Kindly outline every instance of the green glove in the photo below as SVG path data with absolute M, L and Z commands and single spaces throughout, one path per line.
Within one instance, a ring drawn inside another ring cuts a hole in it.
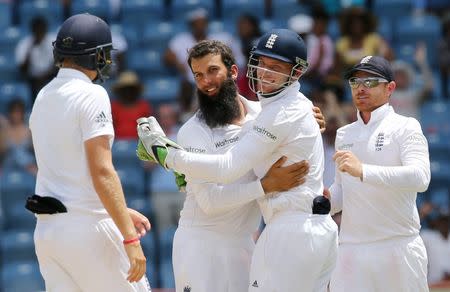
M 184 192 L 186 191 L 185 188 L 187 183 L 186 183 L 185 179 L 185 175 L 177 172 L 173 172 L 175 176 L 175 180 L 178 188 L 180 192 Z
M 148 118 L 141 118 L 137 120 L 138 123 L 137 130 L 140 141 L 138 145 L 137 151 L 137 155 L 141 160 L 145 160 L 159 163 L 161 165 L 168 170 L 166 163 L 166 158 L 168 154 L 169 148 L 184 149 L 176 143 L 165 136 L 165 134 L 155 118 L 153 117 Z

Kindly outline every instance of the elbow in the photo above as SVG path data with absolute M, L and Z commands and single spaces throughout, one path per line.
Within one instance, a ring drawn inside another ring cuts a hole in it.
M 421 193 L 426 191 L 427 190 L 430 183 L 431 177 L 430 171 L 429 169 L 427 170 L 423 170 L 419 171 L 417 175 L 416 186 L 416 191 Z

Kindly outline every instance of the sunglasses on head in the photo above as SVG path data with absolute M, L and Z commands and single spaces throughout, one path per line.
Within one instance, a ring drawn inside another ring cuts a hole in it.
M 350 87 L 354 89 L 358 88 L 360 84 L 362 84 L 367 88 L 373 88 L 377 86 L 381 83 L 385 83 L 389 82 L 389 81 L 383 78 L 375 77 L 361 78 L 353 77 L 348 80 L 349 82 Z

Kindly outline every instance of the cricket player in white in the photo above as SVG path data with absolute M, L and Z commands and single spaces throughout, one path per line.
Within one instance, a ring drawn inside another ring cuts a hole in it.
M 65 205 L 68 212 L 37 214 L 37 223 L 34 236 L 36 251 L 41 272 L 45 280 L 46 290 L 51 292 L 102 291 L 151 291 L 145 275 L 146 260 L 139 242 L 139 236 L 127 209 L 119 179 L 112 164 L 110 147 L 114 136 L 109 98 L 105 90 L 99 85 L 93 84 L 91 80 L 102 79 L 110 63 L 111 35 L 108 25 L 102 20 L 90 14 L 79 14 L 69 18 L 62 24 L 54 45 L 55 62 L 61 67 L 56 77 L 40 91 L 34 104 L 30 118 L 30 125 L 38 168 L 35 193 L 40 196 L 53 197 Z
M 253 234 L 258 228 L 261 216 L 258 205 L 255 199 L 264 197 L 265 193 L 269 194 L 294 187 L 303 182 L 302 178 L 306 172 L 306 164 L 293 165 L 286 167 L 280 167 L 285 160 L 281 158 L 260 181 L 251 170 L 232 184 L 200 183 L 187 176 L 186 198 L 174 239 L 173 254 L 172 258 L 177 292 L 183 292 L 189 289 L 199 292 L 244 292 L 248 290 L 249 276 L 251 258 L 254 248 Z M 240 140 L 244 134 L 250 130 L 252 123 L 260 111 L 259 103 L 250 101 L 238 94 L 235 81 L 239 72 L 230 48 L 221 42 L 213 40 L 206 40 L 200 42 L 189 50 L 188 63 L 192 70 L 197 87 L 199 106 L 198 112 L 182 126 L 178 133 L 177 141 L 187 151 L 195 153 L 224 153 Z
M 295 32 L 284 29 L 275 29 L 261 37 L 249 60 L 248 72 L 251 88 L 258 93 L 262 109 L 248 133 L 232 148 L 223 155 L 202 155 L 189 153 L 166 145 L 166 138 L 138 127 L 141 140 L 148 152 L 152 154 L 160 164 L 185 174 L 194 179 L 225 183 L 237 179 L 252 168 L 259 179 L 280 156 L 287 156 L 289 163 L 305 160 L 309 161 L 310 167 L 305 184 L 288 191 L 282 192 L 271 198 L 266 197 L 257 199 L 267 225 L 257 242 L 251 265 L 249 291 L 325 291 L 335 264 L 337 248 L 337 226 L 328 214 L 322 215 L 312 214 L 313 199 L 321 195 L 323 191 L 322 177 L 323 169 L 323 148 L 319 128 L 312 115 L 312 104 L 299 90 L 298 79 L 307 68 L 306 57 L 306 48 L 303 41 Z
M 416 203 L 417 192 L 425 192 L 430 181 L 430 166 L 427 142 L 422 132 L 420 124 L 414 118 L 398 115 L 388 103 L 389 98 L 395 88 L 391 66 L 385 59 L 375 56 L 366 56 L 346 74 L 352 91 L 353 101 L 358 110 L 358 121 L 338 129 L 335 143 L 336 151 L 334 157 L 337 169 L 335 180 L 330 189 L 332 206 L 332 213 L 342 210 L 342 214 L 337 265 L 330 286 L 332 292 L 372 291 L 395 292 L 409 292 L 428 291 L 427 278 L 427 256 L 425 247 L 419 235 L 420 224 Z

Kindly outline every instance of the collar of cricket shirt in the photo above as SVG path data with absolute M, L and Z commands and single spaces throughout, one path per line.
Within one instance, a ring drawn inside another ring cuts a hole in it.
M 369 121 L 367 124 L 367 126 L 374 124 L 381 120 L 385 117 L 391 112 L 393 111 L 392 105 L 391 107 L 389 104 L 390 103 L 386 103 L 383 105 L 371 112 L 371 116 Z M 357 118 L 359 123 L 364 124 L 364 123 L 360 115 L 360 113 L 358 110 L 357 114 Z
M 92 83 L 92 82 L 87 75 L 80 71 L 75 69 L 69 68 L 60 68 L 57 75 L 58 78 L 73 78 L 80 79 L 87 82 Z
M 300 90 L 300 83 L 298 82 L 294 82 L 294 83 L 286 87 L 284 90 L 277 94 L 273 96 L 269 97 L 262 97 L 258 95 L 258 98 L 261 104 L 261 106 L 264 106 L 281 98 L 293 96 L 297 96 Z

